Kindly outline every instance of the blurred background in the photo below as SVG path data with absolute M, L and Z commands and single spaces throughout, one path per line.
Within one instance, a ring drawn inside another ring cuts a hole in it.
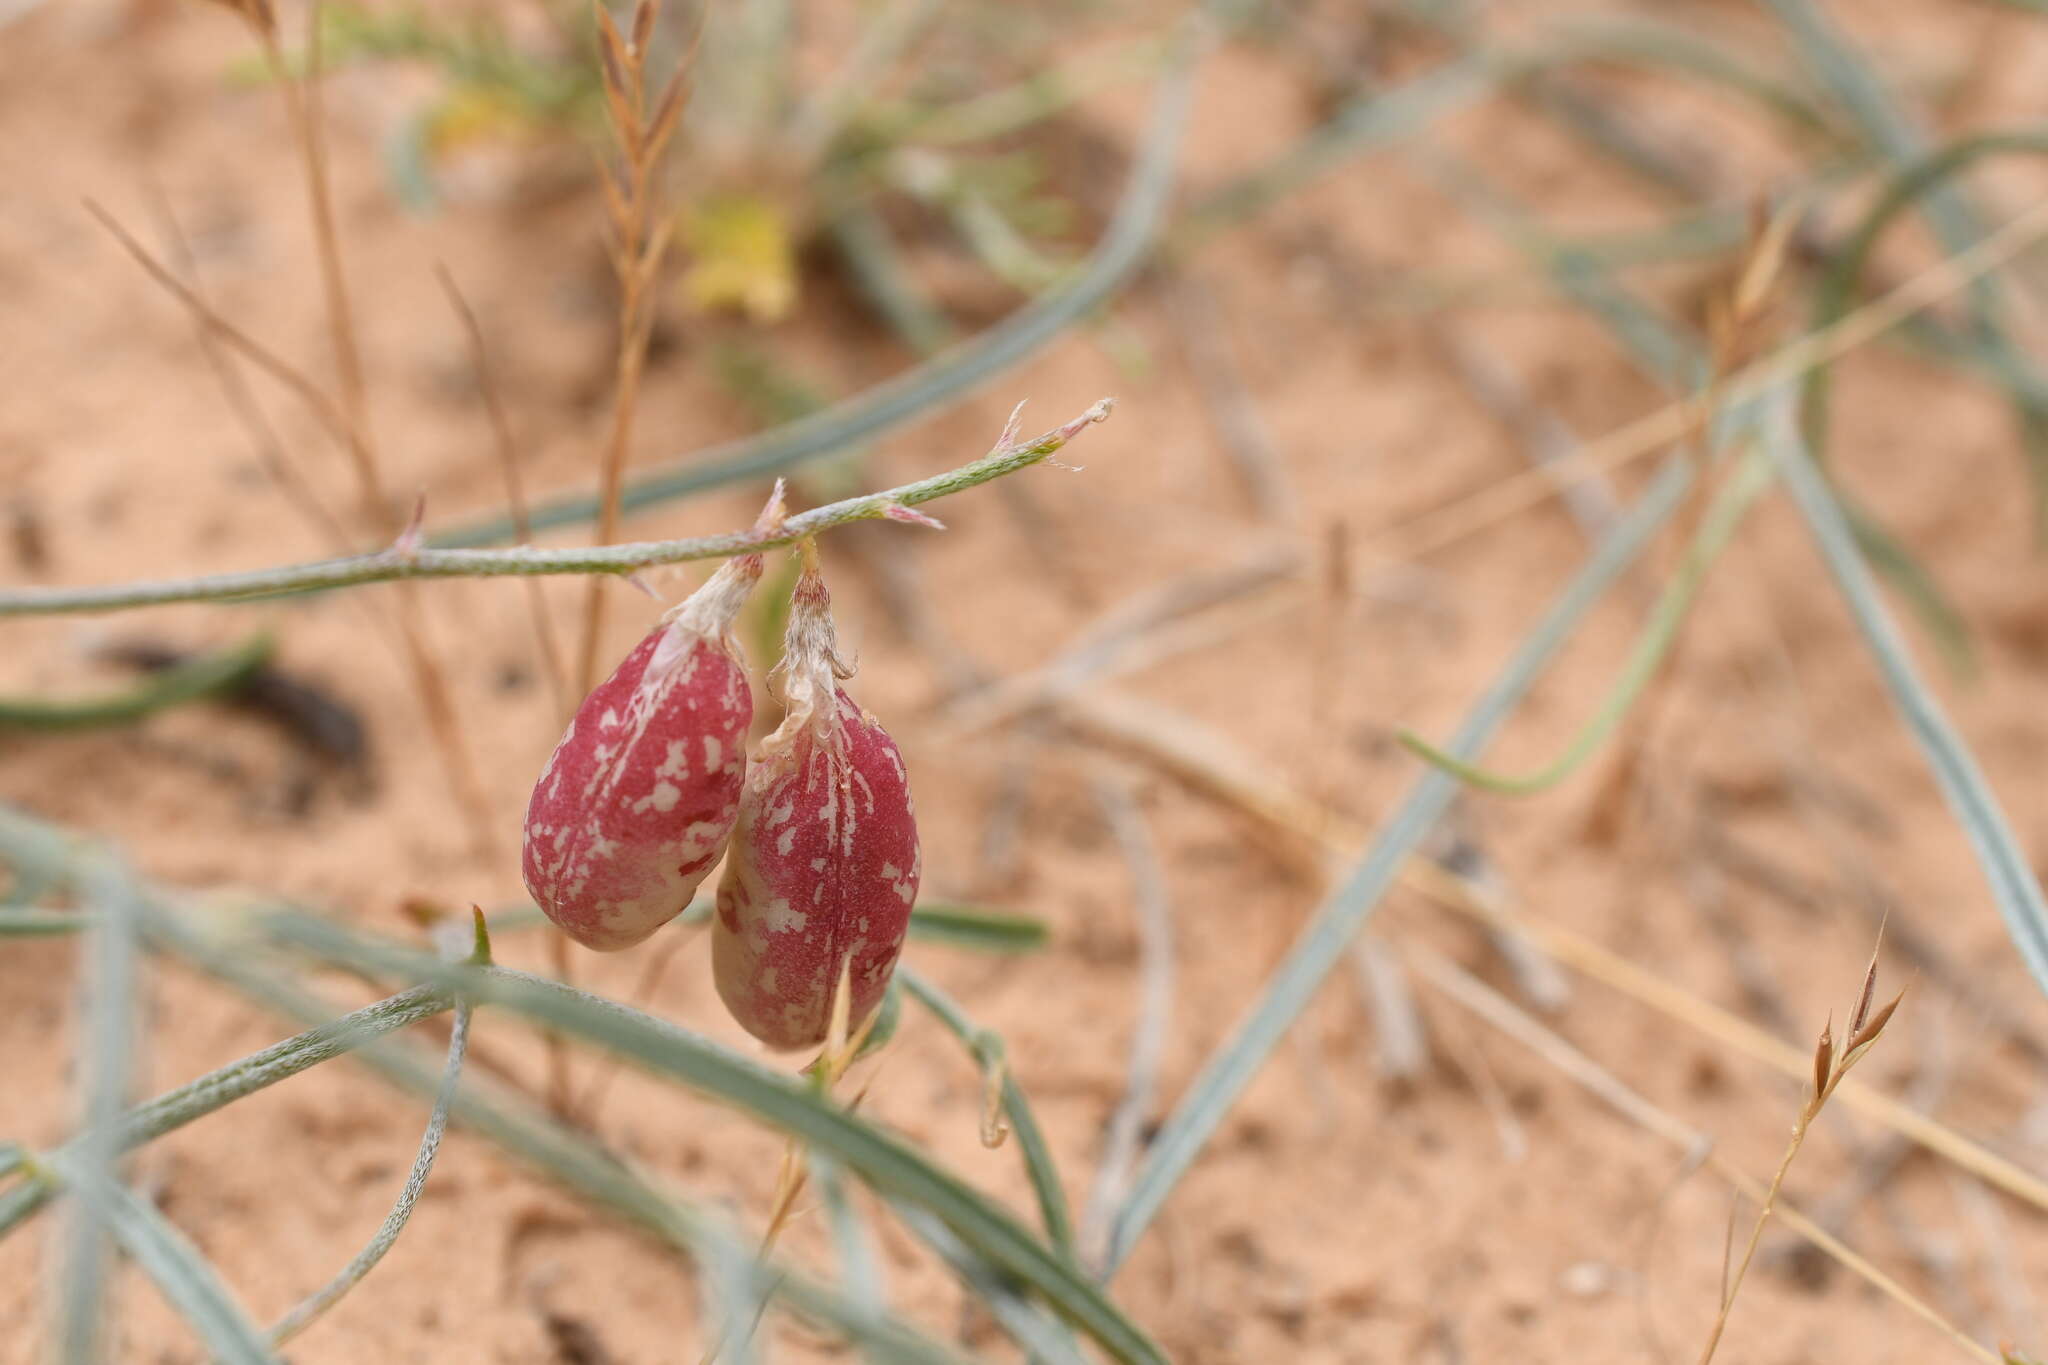
M 263 8 L 171 0 L 0 0 L 0 577 L 12 588 L 172 579 L 382 547 L 420 504 L 428 537 L 503 544 L 519 511 L 545 544 L 587 544 L 608 449 L 638 494 L 611 538 L 657 540 L 745 527 L 780 471 L 800 507 L 906 482 L 982 455 L 1019 401 L 1030 434 L 1115 396 L 1115 415 L 1044 466 L 927 506 L 949 529 L 859 524 L 821 544 L 860 698 L 903 746 L 921 816 L 925 898 L 1034 916 L 1048 941 L 1021 958 L 913 942 L 907 958 L 1004 1039 L 1093 1247 L 1157 1126 L 1325 907 L 1428 770 L 1401 733 L 1444 743 L 1615 528 L 1652 530 L 1647 548 L 1569 628 L 1482 762 L 1515 777 L 1584 751 L 1526 792 L 1467 791 L 1407 836 L 1416 857 L 1330 971 L 1115 1278 L 1115 1297 L 1179 1361 L 1691 1360 L 1755 1214 L 1725 1173 L 1768 1181 L 1806 1094 L 1814 1038 L 1849 1018 L 1879 931 L 1878 1000 L 1912 988 L 1856 1079 L 1992 1158 L 1957 1160 L 1911 1121 L 1832 1104 L 1787 1179 L 1786 1197 L 1974 1340 L 2048 1351 L 2048 1009 L 2006 922 L 2040 897 L 2021 884 L 2048 852 L 2048 254 L 2048 23 L 2033 0 L 1693 0 L 1611 4 L 1269 0 L 1217 4 L 844 2 L 670 4 L 649 40 L 651 72 L 688 68 L 673 141 L 635 177 L 611 130 L 591 11 L 555 0 L 280 3 L 266 54 Z M 287 903 L 420 943 L 419 916 L 524 904 L 515 855 L 525 798 L 577 695 L 586 582 L 496 579 L 0 622 L 0 801 L 123 850 L 143 876 L 222 916 Z M 664 1252 L 458 1128 L 386 1266 L 291 1349 L 292 1360 L 656 1361 L 708 1347 L 697 1298 Z M 273 1089 L 143 1149 L 131 1175 L 261 1315 L 280 1312 L 370 1235 L 404 1173 L 421 1106 L 345 1065 Z M 1776 1225 L 1745 1281 L 1722 1357 L 1759 1362 L 1968 1360 L 1954 1341 Z M 758 1227 L 774 1195 L 781 1139 L 739 1117 L 583 1056 L 587 1124 L 609 1147 Z M 0 938 L 0 1137 L 42 1147 L 72 1131 L 76 940 Z M 953 1037 L 910 1014 L 869 1079 L 861 1110 L 1021 1210 L 1030 1190 L 1013 1154 L 980 1143 L 981 1080 Z M 154 1094 L 284 1034 L 261 1004 L 168 960 L 146 974 L 134 1091 Z M 632 955 L 576 958 L 577 982 L 759 1055 L 714 997 L 701 943 L 679 930 Z M 993 1322 L 904 1231 L 877 1220 L 893 1305 L 974 1356 L 1017 1358 Z M 2006 863 L 1953 814 L 1898 696 L 1942 707 L 2010 825 Z M 42 1230 L 0 1241 L 0 1360 L 37 1359 L 46 1338 Z M 187 1332 L 139 1278 L 124 1287 L 111 1359 L 200 1360 Z M 547 1063 L 530 1028 L 481 1017 L 470 1065 L 538 1095 Z M 652 626 L 658 603 L 619 581 L 601 588 L 600 675 Z M 741 635 L 765 669 L 789 577 L 779 557 Z M 769 1359 L 847 1358 L 830 1336 L 776 1320 L 757 1343 Z M 308 199 L 306 127 L 330 175 L 335 254 L 324 257 Z M 500 962 L 550 970 L 532 925 L 498 934 Z M 798 1263 L 830 1263 L 816 1212 L 783 1234 Z M 1873 609 L 1898 623 L 1902 684 L 1867 637 Z M 1787 444 L 1810 481 L 1740 487 Z M 641 575 L 669 603 L 703 580 L 700 563 Z M 1860 615 L 1834 578 L 1845 554 L 1875 574 Z M 338 1007 L 382 992 L 297 966 Z M 332 289 L 347 298 L 355 345 L 336 347 Z

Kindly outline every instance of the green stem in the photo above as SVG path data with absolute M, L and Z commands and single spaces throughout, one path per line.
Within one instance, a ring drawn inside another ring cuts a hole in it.
M 232 690 L 268 659 L 274 643 L 267 632 L 259 632 L 239 644 L 187 659 L 130 688 L 91 697 L 68 699 L 0 698 L 0 727 L 56 731 L 122 724 L 210 694 Z
M 1071 1213 L 1055 1162 L 1026 1095 L 1009 1070 L 1001 1036 L 980 1026 L 942 989 L 907 964 L 898 963 L 895 979 L 969 1049 L 985 1078 L 994 1070 L 1000 1074 L 1004 1109 L 1018 1143 L 1050 1242 L 1060 1253 L 1071 1258 L 1074 1253 Z
M 368 1244 L 332 1280 L 293 1308 L 270 1330 L 269 1341 L 279 1346 L 300 1332 L 362 1281 L 388 1252 L 404 1229 L 436 1159 L 465 1057 L 472 1010 L 465 1000 L 456 1006 L 445 1069 L 416 1158 L 396 1203 Z
M 249 572 L 87 588 L 21 588 L 0 592 L 0 616 L 95 612 L 189 601 L 242 601 L 384 581 L 438 578 L 623 573 L 647 567 L 769 550 L 851 522 L 894 517 L 906 508 L 942 498 L 1038 464 L 1109 413 L 1112 400 L 1104 399 L 1079 417 L 1032 440 L 1004 447 L 959 468 L 884 491 L 850 498 L 792 516 L 772 531 L 750 531 L 674 540 L 564 549 L 521 547 L 497 550 L 437 549 L 395 545 L 379 552 Z
M 1772 466 L 1762 455 L 1753 453 L 1739 466 L 1714 501 L 1671 582 L 1666 587 L 1625 666 L 1600 707 L 1553 761 L 1528 773 L 1511 776 L 1461 760 L 1403 728 L 1398 741 L 1423 760 L 1473 786 L 1501 794 L 1526 795 L 1546 790 L 1576 770 L 1612 733 L 1659 670 L 1712 564 L 1726 546 L 1748 510 L 1772 481 Z

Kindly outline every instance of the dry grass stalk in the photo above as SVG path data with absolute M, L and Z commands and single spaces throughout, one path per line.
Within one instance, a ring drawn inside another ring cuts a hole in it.
M 1812 1086 L 1796 1118 L 1788 1145 L 1760 1202 L 1759 1210 L 1741 1257 L 1723 1291 L 1715 1319 L 1699 1358 L 1699 1365 L 1709 1365 L 1722 1338 L 1735 1301 L 1782 1190 L 1782 1186 L 1812 1124 L 1851 1069 L 1866 1055 L 1879 1039 L 1904 995 L 1903 991 L 1873 1012 L 1872 1006 L 1879 948 L 1874 948 L 1858 1000 L 1851 1012 L 1845 1042 L 1837 1048 L 1830 1021 L 1822 1030 L 1813 1058 Z M 1951 1327 L 1951 1335 L 1966 1341 Z
M 1515 933 L 1557 959 L 1739 1052 L 1800 1080 L 1810 1075 L 1809 1055 L 1572 931 L 1506 904 L 1452 871 L 1424 858 L 1410 858 L 1401 872 L 1402 885 L 1487 926 Z M 1234 754 L 1228 764 L 1216 763 L 1211 741 L 1198 729 L 1185 728 L 1155 705 L 1146 707 L 1147 719 L 1121 725 L 1139 712 L 1130 702 L 1097 707 L 1082 703 L 1089 728 L 1113 726 L 1116 742 L 1154 758 L 1167 771 L 1336 857 L 1355 858 L 1366 837 L 1362 827 L 1290 790 L 1244 754 Z M 2048 1213 L 2048 1183 L 1948 1126 L 1852 1079 L 1838 1081 L 1833 1093 L 1841 1104 L 2039 1210 Z
M 601 177 L 609 227 L 608 248 L 620 289 L 619 320 L 611 422 L 602 454 L 597 544 L 609 544 L 617 540 L 624 469 L 630 446 L 648 343 L 656 314 L 653 289 L 671 236 L 670 220 L 662 212 L 658 165 L 679 121 L 688 59 L 681 61 L 650 107 L 646 82 L 647 44 L 660 8 L 654 0 L 640 0 L 631 19 L 631 37 L 622 36 L 606 8 L 595 3 L 605 105 L 620 155 L 620 168 L 605 167 Z M 593 575 L 588 582 L 577 674 L 580 695 L 596 684 L 606 599 L 604 578 Z
M 1794 1079 L 1804 1081 L 1811 1077 L 1811 1056 L 1572 931 L 1523 911 L 1512 916 L 1512 922 L 1560 961 L 1723 1044 Z M 2048 1183 L 1946 1125 L 1852 1079 L 1837 1083 L 1833 1094 L 1838 1103 L 1889 1130 L 1901 1134 L 1927 1150 L 2036 1209 L 2048 1213 Z M 1476 918 L 1484 913 L 1467 899 L 1455 880 L 1438 869 L 1410 861 L 1407 882 L 1439 905 Z
M 197 306 L 191 308 L 195 339 L 238 424 L 242 426 L 259 461 L 284 496 L 319 533 L 336 555 L 349 553 L 348 534 L 303 470 L 294 462 L 239 367 L 223 345 L 210 303 L 201 284 L 198 262 L 180 222 L 160 188 L 152 188 L 157 210 L 177 265 L 177 275 L 170 277 Z M 96 205 L 92 210 L 119 238 L 126 234 Z M 138 257 L 149 267 L 156 265 L 144 253 Z
M 1579 447 L 1574 453 L 1538 469 L 1526 470 L 1418 516 L 1380 529 L 1374 548 L 1387 559 L 1410 560 L 1464 538 L 1557 495 L 1564 485 L 1610 471 L 1680 441 L 1694 427 L 1698 400 L 1689 396 L 1649 413 Z M 1748 401 L 1853 350 L 1986 274 L 2048 236 L 2048 200 L 2012 220 L 1967 251 L 1947 258 L 1824 329 L 1808 333 L 1731 373 L 1716 398 L 1721 404 Z
M 320 90 L 322 14 L 319 2 L 309 7 L 307 71 L 296 76 L 285 56 L 278 26 L 268 0 L 248 0 L 235 6 L 248 23 L 259 44 L 268 73 L 280 90 L 305 179 L 305 190 L 312 220 L 330 338 L 340 391 L 340 405 L 355 466 L 365 522 L 386 535 L 397 533 L 399 513 L 386 494 L 367 420 L 366 391 L 361 356 L 334 214 Z
M 482 326 L 445 265 L 438 265 L 437 276 L 464 328 L 473 371 L 492 431 L 493 443 L 505 489 L 507 507 L 515 529 L 515 545 L 529 544 L 532 538 L 520 464 L 520 454 L 490 359 Z M 555 712 L 566 715 L 573 709 L 565 668 L 543 586 L 536 577 L 525 580 L 531 622 Z
M 1642 1128 L 1661 1137 L 1712 1170 L 1745 1197 L 1764 1204 L 1774 1192 L 1713 1149 L 1711 1138 L 1637 1093 L 1561 1036 L 1446 959 L 1416 944 L 1405 950 L 1418 972 L 1451 999 L 1531 1049 L 1574 1082 Z M 1961 1332 L 1907 1288 L 1791 1206 L 1778 1203 L 1775 1216 L 1798 1235 L 1944 1335 L 1973 1358 L 1991 1365 L 2000 1365 L 1999 1357 Z M 1871 1043 L 1884 1022 L 1873 1017 L 1863 1033 Z M 1731 1280 L 1722 1293 L 1726 1302 L 1739 1281 Z
M 221 320 L 196 295 L 142 251 L 127 234 L 114 230 L 152 275 L 181 298 L 224 339 L 299 392 L 343 442 L 353 462 L 364 519 L 376 533 L 396 542 L 408 533 L 399 510 L 386 493 L 369 428 L 363 368 L 334 211 L 320 94 L 322 13 L 318 0 L 310 7 L 307 71 L 296 75 L 287 60 L 271 0 L 225 0 L 251 30 L 273 82 L 279 87 L 303 171 L 340 394 L 338 403 Z M 423 608 L 411 584 L 401 584 L 396 594 L 398 627 L 402 648 L 454 797 L 467 816 L 472 850 L 483 859 L 495 853 L 490 800 L 462 737 L 461 721 L 444 672 L 427 638 Z
M 1733 264 L 1731 281 L 1707 295 L 1709 354 L 1707 378 L 1693 402 L 1691 427 L 1679 438 L 1680 448 L 1690 448 L 1703 476 L 1711 473 L 1712 420 L 1727 400 L 1727 387 L 1736 369 L 1764 349 L 1771 329 L 1787 244 L 1800 216 L 1796 203 L 1765 219 L 1761 205 L 1756 206 L 1750 238 Z M 1672 639 L 1669 652 L 1630 709 L 1614 749 L 1616 758 L 1590 804 L 1586 825 L 1610 840 L 1622 830 L 1632 795 L 1646 794 L 1650 739 L 1668 707 L 1696 630 L 1679 630 Z M 1676 545 L 1693 545 L 1712 505 L 1741 471 L 1724 459 L 1721 478 L 1702 477 L 1672 531 Z

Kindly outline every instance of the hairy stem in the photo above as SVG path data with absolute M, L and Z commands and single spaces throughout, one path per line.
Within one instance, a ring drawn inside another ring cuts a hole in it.
M 414 549 L 401 544 L 373 553 L 248 572 L 81 588 L 20 588 L 0 592 L 0 616 L 99 612 L 191 601 L 234 602 L 394 580 L 564 574 L 621 574 L 652 566 L 723 557 L 775 548 L 850 522 L 900 517 L 901 510 L 957 493 L 1036 464 L 1058 451 L 1090 424 L 1106 419 L 1112 406 L 1106 398 L 1077 418 L 1032 440 L 1006 446 L 959 468 L 887 490 L 847 499 L 792 516 L 778 528 L 672 540 L 565 549 Z

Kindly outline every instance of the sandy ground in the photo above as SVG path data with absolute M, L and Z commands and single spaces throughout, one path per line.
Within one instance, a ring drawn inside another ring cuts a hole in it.
M 1044 917 L 1053 947 L 1016 962 L 917 947 L 914 959 L 1003 1036 L 1080 1203 L 1124 1082 L 1141 966 L 1134 875 L 1095 795 L 1104 778 L 1134 793 L 1172 911 L 1174 988 L 1159 1113 L 1221 1040 L 1322 895 L 1300 842 L 1123 748 L 1050 727 L 959 730 L 941 640 L 989 679 L 1038 667 L 1129 597 L 1290 546 L 1304 585 L 1112 687 L 1156 718 L 1221 734 L 1271 778 L 1369 828 L 1415 776 L 1394 728 L 1445 734 L 1587 547 L 1553 503 L 1409 562 L 1386 556 L 1386 529 L 1525 468 L 1517 437 L 1472 393 L 1445 339 L 1482 353 L 1579 434 L 1597 435 L 1664 402 L 1585 317 L 1557 307 L 1499 244 L 1397 153 L 1350 165 L 1188 261 L 1302 510 L 1292 525 L 1255 512 L 1214 418 L 1215 363 L 1189 365 L 1186 310 L 1159 278 L 985 393 L 872 447 L 865 474 L 878 484 L 943 468 L 982 451 L 1018 398 L 1042 427 L 1114 392 L 1119 411 L 1072 453 L 1085 472 L 1032 471 L 1028 506 L 988 488 L 945 503 L 945 535 L 889 526 L 825 548 L 863 700 L 903 742 L 922 814 L 928 897 L 976 899 Z M 1590 820 L 1615 764 L 1611 753 L 1547 796 L 1470 802 L 1466 818 L 1522 905 L 1803 1046 L 1856 989 L 1879 905 L 1965 982 L 1894 950 L 1883 977 L 1917 985 L 1863 1075 L 2034 1171 L 2048 1169 L 2043 1071 L 2010 1037 L 2048 1038 L 2048 1011 L 2006 942 L 1984 884 L 1788 506 L 1764 504 L 1712 581 L 1639 746 L 1655 799 L 1610 831 Z M 1712 1315 L 1732 1197 L 1725 1185 L 1418 981 L 1431 1057 L 1413 1081 L 1388 1082 L 1347 960 L 1243 1100 L 1113 1286 L 1133 1314 L 1188 1362 L 1690 1359 Z M 175 208 L 221 309 L 322 376 L 327 355 L 297 167 L 275 98 L 222 78 L 245 44 L 226 14 L 200 6 L 76 2 L 15 20 L 0 45 L 0 477 L 14 528 L 10 581 L 80 583 L 260 566 L 329 550 L 270 483 L 204 365 L 188 321 L 80 210 L 85 196 L 160 243 L 159 199 Z M 0 739 L 0 798 L 116 841 L 167 885 L 272 891 L 396 934 L 408 900 L 503 905 L 521 894 L 511 847 L 528 786 L 559 731 L 516 583 L 435 583 L 422 595 L 493 810 L 494 855 L 476 857 L 391 635 L 389 594 L 6 624 L 0 686 L 69 693 L 122 680 L 100 647 L 141 637 L 190 649 L 273 628 L 281 666 L 360 712 L 374 753 L 363 783 L 314 768 L 263 721 L 203 705 L 104 733 Z M 338 198 L 389 479 L 443 523 L 501 505 L 461 335 L 431 277 L 446 261 L 485 320 L 538 490 L 586 486 L 604 418 L 609 323 L 594 196 L 469 194 L 424 217 L 396 207 L 375 148 L 418 90 L 416 77 L 371 69 L 332 83 Z M 390 1260 L 290 1352 L 295 1362 L 693 1360 L 703 1344 L 699 1288 L 685 1267 L 458 1132 Z M 2048 601 L 2009 416 L 1987 389 L 1893 350 L 1845 366 L 1835 415 L 1842 474 L 1938 571 L 1976 630 L 1982 670 L 1968 685 L 1929 667 L 2037 864 L 2048 836 Z M 383 1217 L 412 1152 L 422 1109 L 344 1064 L 268 1091 L 148 1148 L 134 1174 L 260 1316 L 275 1315 L 338 1267 Z M 2047 1349 L 2048 1221 L 1920 1153 L 1905 1153 L 1843 1217 L 1848 1241 L 1981 1338 Z M 1799 1100 L 1794 1084 L 1608 987 L 1580 979 L 1552 1026 L 1750 1171 L 1767 1177 Z M 1722 1358 L 1773 1364 L 1960 1359 L 1935 1333 L 1774 1232 L 1746 1287 Z M 2039 116 L 2048 33 L 2016 9 L 1893 5 L 1863 37 L 1955 129 Z M 1471 157 L 1561 230 L 1644 226 L 1667 206 L 1519 105 L 1493 100 L 1447 122 L 1431 145 Z M 765 1216 L 780 1144 L 739 1117 L 627 1076 L 598 1116 L 604 1138 L 750 1225 Z M 67 1132 L 75 943 L 34 939 L 0 949 L 0 1136 L 47 1145 Z M 979 1146 L 975 1072 L 946 1034 L 912 1011 L 865 1109 L 1027 1213 L 1016 1154 Z M 1301 48 L 1229 49 L 1205 69 L 1185 179 L 1197 189 L 1261 161 L 1318 117 Z M 1597 610 L 1494 752 L 1511 769 L 1553 754 L 1605 689 L 1674 550 L 1667 543 L 1640 579 Z M 148 976 L 147 1088 L 167 1087 L 281 1036 L 287 1026 L 173 965 Z M 635 457 L 649 464 L 751 429 L 705 357 L 735 326 L 675 316 L 650 375 Z M 1608 76 L 1591 87 L 1740 191 L 1796 163 L 1737 108 L 1645 78 Z M 830 280 L 813 281 L 799 317 L 757 339 L 832 391 L 855 392 L 909 360 Z M 1064 186 L 1099 223 L 1145 98 L 1127 87 L 1062 120 Z M 878 1217 L 893 1299 L 911 1317 L 1000 1359 L 1008 1349 L 903 1233 Z M 37 1357 L 48 1221 L 0 1246 L 0 1360 Z M 1886 1152 L 1878 1129 L 1831 1115 L 1789 1179 L 1792 1199 L 1819 1211 Z M 1510 991 L 1501 961 L 1464 923 L 1401 891 L 1374 923 L 1382 943 L 1430 945 Z M 195 1361 L 191 1340 L 139 1275 L 123 1280 L 119 1360 Z M 677 958 L 650 1007 L 740 1047 L 695 945 Z M 285 444 L 331 506 L 347 506 L 347 467 L 300 406 L 261 389 Z M 761 493 L 751 486 L 631 518 L 635 538 L 744 525 Z M 477 1044 L 500 1071 L 537 1085 L 541 1048 L 513 1021 L 484 1017 Z M 1679 13 L 1791 61 L 1774 32 L 1740 7 L 1686 4 Z M 1493 280 L 1468 304 L 1422 317 L 1396 306 L 1406 284 Z M 2002 218 L 2043 192 L 2033 167 L 2003 167 L 1977 183 Z M 905 623 L 874 569 L 893 560 L 920 581 L 930 619 Z M 621 587 L 607 652 L 622 653 L 656 608 Z M 581 957 L 586 984 L 626 995 L 640 960 Z M 777 1323 L 772 1358 L 845 1357 L 842 1347 Z M 1642 279 L 1683 314 L 1702 275 L 1666 269 Z M 1015 304 L 982 282 L 948 300 L 973 321 Z M 830 1264 L 815 1213 L 790 1234 L 797 1259 Z M 1348 592 L 1324 587 L 1333 534 L 1350 545 Z M 940 244 L 919 251 L 934 279 L 974 279 Z M 582 585 L 550 583 L 557 620 L 573 621 Z M 531 933 L 503 940 L 505 961 L 542 964 Z

